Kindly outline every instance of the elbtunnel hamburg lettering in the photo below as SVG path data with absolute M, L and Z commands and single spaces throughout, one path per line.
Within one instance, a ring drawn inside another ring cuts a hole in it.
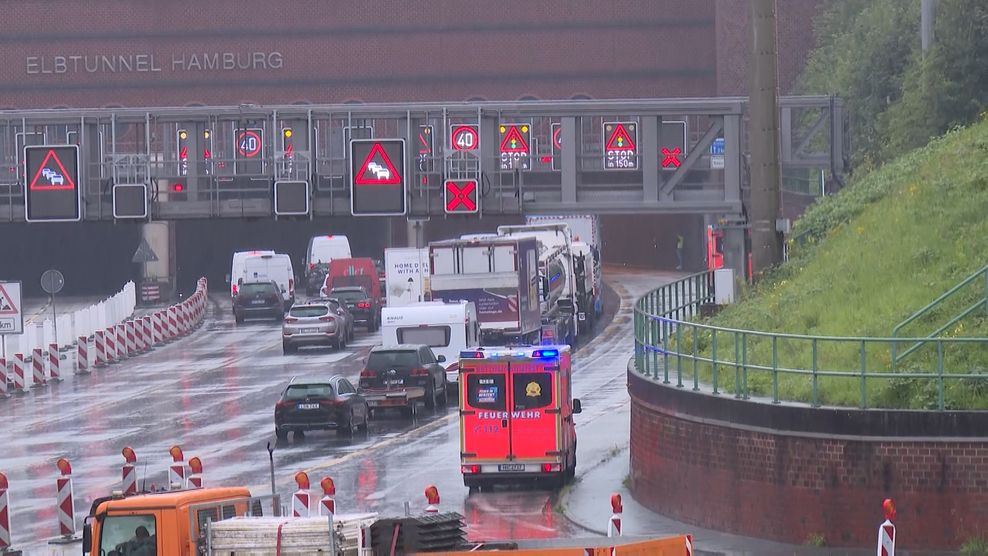
M 58 55 L 26 56 L 25 61 L 26 74 L 34 75 L 80 73 L 157 73 L 166 71 L 179 72 L 251 70 L 279 70 L 284 68 L 284 55 L 280 52 L 228 52 L 180 53 L 173 54 L 168 58 L 162 58 L 152 53 L 104 55 Z

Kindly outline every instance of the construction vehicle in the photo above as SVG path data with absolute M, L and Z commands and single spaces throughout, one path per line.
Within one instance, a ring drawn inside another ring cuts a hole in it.
M 535 238 L 538 242 L 538 265 L 542 286 L 541 327 L 540 342 L 547 345 L 552 343 L 574 345 L 591 331 L 596 314 L 597 299 L 601 292 L 595 289 L 595 270 L 593 253 L 588 244 L 574 241 L 567 223 L 546 223 L 540 224 L 498 226 L 498 235 L 507 238 Z
M 532 238 L 502 237 L 497 236 L 468 239 L 453 239 L 429 243 L 430 286 L 432 299 L 451 303 L 464 301 L 473 303 L 480 323 L 482 345 L 527 344 L 538 343 L 541 327 L 540 288 L 538 253 L 538 241 Z

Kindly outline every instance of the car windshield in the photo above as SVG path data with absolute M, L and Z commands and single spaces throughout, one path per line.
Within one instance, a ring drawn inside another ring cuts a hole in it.
M 334 395 L 332 384 L 294 384 L 289 386 L 284 395 L 284 400 L 302 400 L 308 397 L 330 397 Z
M 249 295 L 255 295 L 275 293 L 274 287 L 270 284 L 260 283 L 249 283 L 243 285 L 240 290 L 242 294 Z
M 334 290 L 330 293 L 337 298 L 346 301 L 354 301 L 366 299 L 369 296 L 362 290 Z
M 289 316 L 299 318 L 307 318 L 320 317 L 326 315 L 328 312 L 328 308 L 324 306 L 303 306 L 301 307 L 292 307 L 289 312 Z
M 419 364 L 417 352 L 412 350 L 395 350 L 391 351 L 377 351 L 370 354 L 366 368 L 373 370 L 386 370 L 395 367 L 414 367 Z

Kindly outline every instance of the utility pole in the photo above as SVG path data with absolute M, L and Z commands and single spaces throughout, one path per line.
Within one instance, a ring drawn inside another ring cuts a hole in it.
M 934 39 L 934 31 L 935 13 L 937 0 L 921 0 L 921 26 L 920 30 L 921 40 L 921 48 L 924 54 L 932 44 Z
M 750 68 L 749 106 L 750 114 L 749 139 L 751 143 L 749 216 L 751 228 L 752 260 L 753 273 L 757 275 L 782 260 L 782 246 L 781 235 L 777 230 L 780 202 L 780 176 L 778 138 L 777 64 L 775 0 L 751 0 L 751 19 L 753 35 Z

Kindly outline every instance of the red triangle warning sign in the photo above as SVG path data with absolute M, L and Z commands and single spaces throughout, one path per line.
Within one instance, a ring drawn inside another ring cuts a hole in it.
M 29 185 L 30 189 L 35 191 L 72 190 L 76 187 L 71 175 L 66 171 L 64 166 L 54 149 L 49 149 L 32 180 Z
M 19 311 L 15 305 L 4 287 L 0 284 L 0 316 L 9 316 L 18 315 Z
M 635 142 L 623 123 L 617 123 L 608 140 L 605 147 L 608 150 L 636 150 Z
M 529 147 L 527 142 L 517 126 L 510 126 L 505 134 L 500 146 L 500 151 L 504 153 L 516 152 L 529 153 Z
M 354 185 L 400 185 L 402 182 L 402 177 L 396 169 L 386 152 L 380 143 L 375 142 L 360 168 L 354 177 Z

